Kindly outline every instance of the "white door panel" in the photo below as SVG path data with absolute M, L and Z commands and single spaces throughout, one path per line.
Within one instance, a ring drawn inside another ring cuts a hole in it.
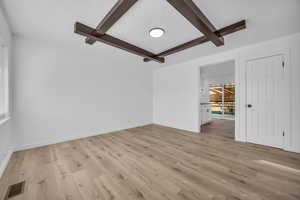
M 282 148 L 283 146 L 283 133 L 284 127 L 282 111 L 284 108 L 284 99 L 285 99 L 283 90 L 284 88 L 284 69 L 282 64 L 285 58 L 281 55 L 253 60 L 247 62 L 246 72 L 247 74 L 246 86 L 247 94 L 247 141 L 249 142 Z M 253 107 L 248 107 L 249 104 Z

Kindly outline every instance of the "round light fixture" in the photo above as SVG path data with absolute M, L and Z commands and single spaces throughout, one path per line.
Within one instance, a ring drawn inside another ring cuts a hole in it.
M 158 38 L 163 36 L 165 32 L 162 28 L 152 28 L 149 32 L 150 36 L 154 38 Z

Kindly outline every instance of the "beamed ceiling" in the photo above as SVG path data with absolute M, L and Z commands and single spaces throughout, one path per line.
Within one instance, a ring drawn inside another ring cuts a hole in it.
M 204 35 L 197 38 L 163 51 L 157 54 L 148 51 L 135 45 L 107 34 L 107 31 L 139 1 L 137 0 L 118 0 L 116 3 L 96 27 L 92 28 L 78 22 L 75 23 L 74 28 L 74 32 L 78 34 L 86 37 L 85 42 L 91 45 L 98 41 L 126 51 L 139 56 L 144 57 L 144 62 L 155 61 L 159 63 L 165 63 L 165 56 L 171 55 L 207 42 L 211 42 L 218 47 L 224 45 L 224 36 L 237 32 L 246 28 L 246 21 L 242 20 L 233 24 L 217 29 L 195 3 L 191 0 L 167 0 L 168 3 L 199 31 Z
M 158 66 L 170 65 L 191 59 L 259 42 L 298 32 L 300 32 L 300 23 L 297 22 L 300 17 L 300 0 L 290 0 L 286 1 L 280 0 L 253 0 L 249 1 L 231 0 L 193 0 L 214 26 L 219 29 L 235 23 L 245 19 L 247 23 L 247 29 L 223 37 L 226 45 L 217 48 L 211 41 L 166 57 L 166 63 Z M 136 59 L 136 62 L 143 64 L 140 57 L 104 44 L 99 42 L 92 45 L 85 44 L 85 38 L 77 34 L 73 34 L 74 22 L 79 22 L 94 29 L 110 10 L 117 2 L 117 0 L 30 0 L 23 1 L 17 0 L 3 0 L 2 3 L 7 14 L 14 33 L 23 37 L 49 41 L 65 45 L 79 45 L 94 49 L 106 58 L 114 59 L 121 54 L 131 59 Z M 107 32 L 107 34 L 155 54 L 202 36 L 204 35 L 165 0 L 138 0 Z M 167 33 L 162 37 L 157 39 L 149 37 L 148 32 L 152 27 L 161 27 L 165 29 Z M 157 62 L 149 62 L 145 65 L 155 64 Z

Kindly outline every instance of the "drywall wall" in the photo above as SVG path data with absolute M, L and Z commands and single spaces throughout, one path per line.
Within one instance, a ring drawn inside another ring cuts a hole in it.
M 199 98 L 195 98 L 199 93 L 199 79 L 200 73 L 196 68 L 190 69 L 184 68 L 182 64 L 182 67 L 174 66 L 163 68 L 154 72 L 154 107 L 154 123 L 165 125 L 171 127 L 193 131 L 199 131 L 198 124 L 194 121 L 199 119 L 199 114 L 197 108 L 199 102 Z
M 12 142 L 11 138 L 12 134 L 11 124 L 12 124 L 11 120 L 7 120 L 4 122 L 0 122 L 0 178 L 2 174 L 2 173 L 5 168 L 11 154 L 12 150 Z M 9 55 L 11 51 L 11 32 L 8 24 L 5 17 L 0 3 L 0 35 L 1 39 L 8 48 L 9 50 Z M 11 70 L 10 60 L 9 62 L 9 70 Z M 11 84 L 8 85 L 11 87 Z
M 99 52 L 97 46 L 86 45 L 83 40 L 79 41 L 77 46 L 64 46 L 60 44 L 33 40 L 14 36 L 14 53 L 13 57 L 14 63 L 15 91 L 14 95 L 15 99 L 14 105 L 16 149 L 22 149 L 74 139 L 143 125 L 152 123 L 152 98 L 153 94 L 152 75 L 152 68 L 148 65 L 142 65 L 142 60 L 123 51 L 105 46 L 102 48 L 107 48 L 107 53 Z M 105 59 L 111 51 L 121 52 L 115 60 Z
M 290 143 L 291 143 L 290 150 L 298 152 L 300 152 L 300 116 L 299 118 L 300 108 L 299 102 L 300 96 L 300 88 L 299 90 L 300 82 L 300 56 L 299 58 L 300 52 L 300 38 L 296 38 L 298 39 L 294 41 L 295 42 L 292 46 L 291 51 L 290 65 L 292 66 L 290 72 L 291 76 L 290 83 L 290 89 L 291 97 L 290 106 L 291 114 L 290 112 L 291 118 L 290 124 L 291 128 Z M 293 43 L 293 41 L 290 41 L 290 43 Z
M 220 84 L 233 83 L 235 78 L 235 64 L 234 60 L 230 61 L 229 61 L 217 64 L 210 65 L 204 66 L 200 68 L 200 72 L 201 78 L 204 78 L 204 81 L 208 84 Z
M 288 67 L 290 75 L 290 87 L 285 89 L 291 90 L 291 100 L 285 106 L 290 105 L 289 111 L 290 113 L 290 123 L 287 128 L 288 132 L 286 136 L 286 149 L 290 151 L 300 152 L 300 131 L 299 114 L 300 110 L 299 101 L 300 90 L 298 88 L 300 84 L 300 69 L 300 56 L 300 33 L 286 37 L 233 50 L 210 56 L 197 59 L 184 63 L 175 65 L 160 69 L 155 70 L 154 75 L 154 123 L 192 131 L 199 132 L 199 123 L 200 119 L 199 112 L 199 91 L 200 75 L 199 71 L 200 67 L 210 64 L 219 63 L 231 60 L 235 60 L 236 82 L 237 85 L 236 90 L 237 94 L 236 99 L 237 108 L 236 106 L 236 140 L 245 141 L 245 81 L 245 74 L 243 70 L 245 59 L 251 55 L 255 54 L 258 56 L 272 55 L 281 52 L 288 52 L 287 59 L 289 60 Z

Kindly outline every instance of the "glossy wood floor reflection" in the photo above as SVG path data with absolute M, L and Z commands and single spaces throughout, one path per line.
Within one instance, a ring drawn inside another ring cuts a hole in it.
M 2 200 L 8 185 L 21 181 L 26 180 L 25 194 L 12 199 L 33 200 L 133 200 L 137 199 L 156 200 L 260 200 L 300 200 L 300 155 L 283 151 L 278 149 L 251 144 L 240 143 L 226 138 L 213 135 L 202 135 L 155 125 L 150 125 L 142 127 L 48 146 L 14 153 L 7 169 L 0 183 L 0 196 Z
M 220 136 L 231 139 L 234 139 L 235 137 L 235 122 L 234 120 L 216 119 L 212 119 L 210 123 L 206 124 L 201 126 L 201 132 L 204 134 L 206 134 Z

